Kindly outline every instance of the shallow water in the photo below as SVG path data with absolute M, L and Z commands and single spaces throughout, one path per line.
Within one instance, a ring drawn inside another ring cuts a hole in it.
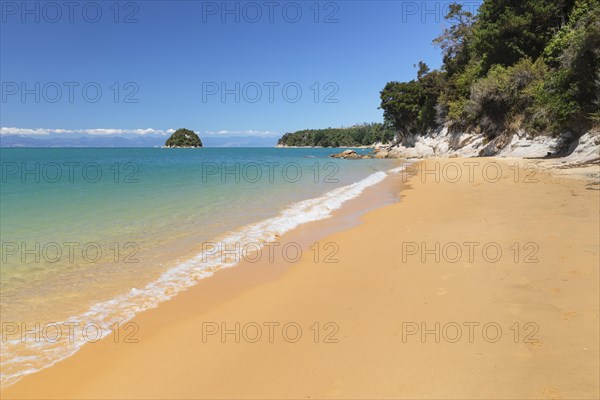
M 214 148 L 194 149 L 4 149 L 0 150 L 2 168 L 0 198 L 2 268 L 0 274 L 2 329 L 2 385 L 10 384 L 21 376 L 47 366 L 73 353 L 91 336 L 110 334 L 113 323 L 121 323 L 171 297 L 221 268 L 233 266 L 235 262 L 208 251 L 207 242 L 214 242 L 235 249 L 235 244 L 264 243 L 306 222 L 326 218 L 346 201 L 359 195 L 364 189 L 381 181 L 396 164 L 389 160 L 342 160 L 329 158 L 335 149 Z M 84 327 L 93 324 L 91 331 Z

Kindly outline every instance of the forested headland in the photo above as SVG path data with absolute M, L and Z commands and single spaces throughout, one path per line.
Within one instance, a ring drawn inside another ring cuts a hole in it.
M 449 26 L 432 43 L 442 50 L 443 60 L 441 68 L 432 70 L 423 62 L 418 61 L 416 79 L 406 82 L 391 81 L 379 92 L 385 123 L 363 125 L 342 129 L 308 130 L 285 134 L 280 140 L 280 145 L 301 146 L 357 146 L 389 141 L 411 135 L 424 135 L 443 126 L 455 131 L 483 134 L 489 139 L 523 130 L 532 136 L 541 135 L 556 136 L 565 132 L 581 134 L 600 123 L 600 0 L 484 0 L 476 14 L 467 11 L 459 4 L 452 4 L 446 17 Z
M 368 146 L 377 143 L 388 143 L 392 141 L 396 133 L 396 129 L 390 124 L 374 123 L 368 124 L 367 123 L 345 128 L 329 128 L 323 129 L 303 130 L 292 133 L 286 133 L 279 140 L 278 144 L 286 146 L 311 147 L 353 147 Z

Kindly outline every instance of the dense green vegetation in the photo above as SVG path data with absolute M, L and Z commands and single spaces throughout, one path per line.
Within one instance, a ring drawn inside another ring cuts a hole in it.
M 351 147 L 382 142 L 386 143 L 403 136 L 425 134 L 446 124 L 453 131 L 466 131 L 485 134 L 489 140 L 524 128 L 530 134 L 556 135 L 565 132 L 581 134 L 591 127 L 600 124 L 600 0 L 484 0 L 476 15 L 467 11 L 459 4 L 451 4 L 446 19 L 450 26 L 433 42 L 443 51 L 443 63 L 439 70 L 431 70 L 424 62 L 419 62 L 416 79 L 406 82 L 389 82 L 380 93 L 381 102 L 380 107 L 384 113 L 384 124 L 367 124 L 338 129 L 307 130 L 285 134 L 278 143 L 293 146 Z
M 202 143 L 198 135 L 194 131 L 182 128 L 175 131 L 167 140 L 165 144 L 166 147 L 202 147 Z
M 385 120 L 394 126 L 401 135 L 422 134 L 445 123 L 454 129 L 471 130 L 484 133 L 489 139 L 522 128 L 534 134 L 557 134 L 564 131 L 582 132 L 600 121 L 600 0 L 484 0 L 476 16 L 468 12 L 459 4 L 451 5 L 446 19 L 452 24 L 433 42 L 444 51 L 442 69 L 432 71 L 420 61 L 416 80 L 406 82 L 389 82 L 380 94 Z
M 286 133 L 278 141 L 278 145 L 295 146 L 310 146 L 333 147 L 354 147 L 373 144 L 377 142 L 387 143 L 393 140 L 397 130 L 388 124 L 374 123 L 370 124 L 363 124 L 345 128 L 332 128 L 313 130 L 303 130 L 292 133 Z

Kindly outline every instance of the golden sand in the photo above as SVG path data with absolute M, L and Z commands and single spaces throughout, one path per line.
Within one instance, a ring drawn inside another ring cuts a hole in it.
M 223 271 L 159 307 L 141 314 L 132 321 L 140 329 L 134 336 L 138 343 L 123 343 L 123 331 L 117 344 L 112 336 L 83 348 L 80 352 L 50 368 L 27 377 L 2 392 L 2 398 L 217 398 L 230 399 L 297 398 L 599 398 L 599 263 L 600 192 L 587 181 L 554 176 L 550 173 L 493 159 L 426 160 L 403 188 L 401 202 L 367 213 L 361 224 L 319 239 L 319 254 L 307 250 L 299 263 L 274 262 L 244 263 L 236 268 Z M 304 244 L 322 226 L 315 222 L 295 233 L 296 237 L 304 232 Z

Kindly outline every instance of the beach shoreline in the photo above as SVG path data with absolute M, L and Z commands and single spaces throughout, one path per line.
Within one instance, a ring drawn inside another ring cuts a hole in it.
M 243 263 L 235 268 L 223 270 L 170 300 L 134 317 L 137 344 L 112 337 L 84 346 L 78 353 L 3 390 L 2 398 L 521 398 L 597 398 L 599 391 L 598 240 L 599 193 L 592 181 L 554 175 L 543 168 L 526 169 L 531 160 L 458 159 L 429 159 L 414 165 L 409 172 L 391 176 L 403 200 L 362 214 L 365 198 L 360 196 L 341 215 L 301 226 L 280 239 L 299 244 L 306 250 L 315 240 L 319 245 L 296 262 L 280 259 L 270 262 Z M 505 255 L 495 261 L 497 248 Z M 456 250 L 464 252 L 458 260 Z M 480 251 L 487 246 L 492 253 Z

